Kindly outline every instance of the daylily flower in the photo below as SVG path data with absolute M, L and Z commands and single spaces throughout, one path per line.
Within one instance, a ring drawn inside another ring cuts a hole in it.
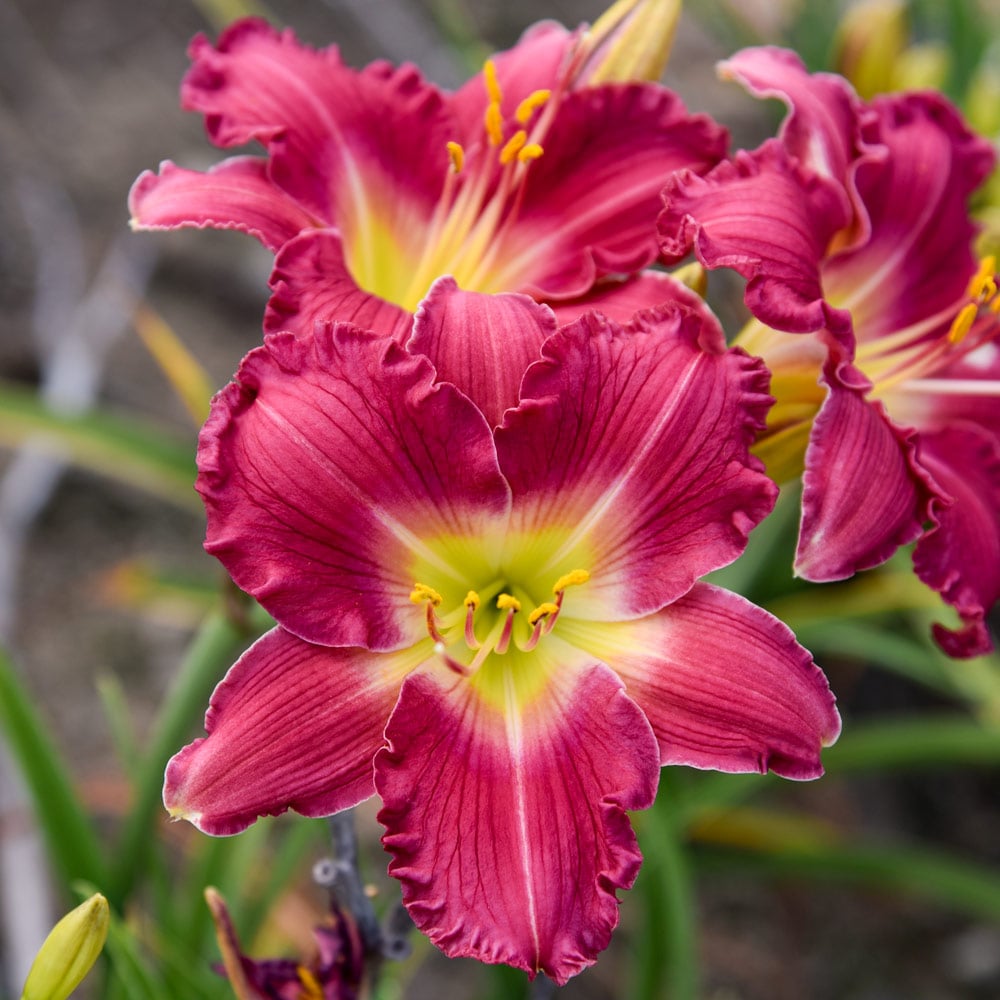
M 379 61 L 359 72 L 344 65 L 334 47 L 315 51 L 260 20 L 234 23 L 214 46 L 201 35 L 191 45 L 192 66 L 182 85 L 182 105 L 204 114 L 209 137 L 222 148 L 260 142 L 267 157 L 235 156 L 203 174 L 167 163 L 138 177 L 129 198 L 135 229 L 214 226 L 249 232 L 276 254 L 266 329 L 309 330 L 316 319 L 348 320 L 381 332 L 408 332 L 412 312 L 438 276 L 451 275 L 463 289 L 486 292 L 519 291 L 572 308 L 572 319 L 581 314 L 593 289 L 603 287 L 603 310 L 627 319 L 636 305 L 657 305 L 661 286 L 653 279 L 614 280 L 640 271 L 658 257 L 654 223 L 660 190 L 671 172 L 682 167 L 704 173 L 725 151 L 726 133 L 705 115 L 688 116 L 678 96 L 652 82 L 591 82 L 610 58 L 636 60 L 613 45 L 615 25 L 593 38 L 546 21 L 529 30 L 515 47 L 486 62 L 484 71 L 454 93 L 445 93 L 408 65 L 397 69 Z M 624 11 L 621 17 L 628 44 L 644 12 Z M 593 62 L 610 45 L 606 60 Z
M 706 267 L 732 267 L 749 279 L 744 300 L 756 318 L 736 340 L 769 363 L 777 402 L 758 450 L 774 476 L 785 480 L 804 468 L 802 515 L 795 570 L 810 581 L 835 580 L 883 562 L 901 545 L 919 538 L 914 554 L 917 575 L 957 609 L 963 624 L 957 632 L 935 625 L 935 638 L 950 655 L 969 657 L 992 648 L 984 616 L 1000 596 L 1000 364 L 997 347 L 999 302 L 993 259 L 976 262 L 967 201 L 995 162 L 990 144 L 970 132 L 948 102 L 933 93 L 895 95 L 863 103 L 843 79 L 827 74 L 810 75 L 793 53 L 767 48 L 742 51 L 722 67 L 757 96 L 779 97 L 792 108 L 778 138 L 717 168 L 707 177 L 682 176 L 669 183 L 659 227 L 667 255 L 678 260 L 692 248 Z
M 835 740 L 840 723 L 825 679 L 785 626 L 743 598 L 697 579 L 741 554 L 748 531 L 770 511 L 776 490 L 747 449 L 770 403 L 764 365 L 724 346 L 721 328 L 691 295 L 622 327 L 593 314 L 557 330 L 551 311 L 524 296 L 464 293 L 444 278 L 416 313 L 409 347 L 348 324 L 319 324 L 312 334 L 274 333 L 244 359 L 235 380 L 217 396 L 200 441 L 198 486 L 208 509 L 207 547 L 280 624 L 245 652 L 216 690 L 206 718 L 207 736 L 182 750 L 167 767 L 164 798 L 169 811 L 211 834 L 236 834 L 261 816 L 289 809 L 325 816 L 378 793 L 391 867 L 417 926 L 448 954 L 506 963 L 562 982 L 595 960 L 617 922 L 616 889 L 630 887 L 642 860 L 625 811 L 651 805 L 661 763 L 815 778 L 821 746 Z M 508 350 L 516 382 L 491 361 Z
M 205 890 L 205 898 L 211 912 L 225 972 L 238 1000 L 355 1000 L 359 996 L 364 967 L 364 953 L 357 929 L 348 916 L 333 907 L 329 921 L 316 927 L 314 933 L 317 949 L 315 957 L 307 963 L 286 959 L 253 960 L 244 954 L 224 900 L 217 890 L 210 887 Z

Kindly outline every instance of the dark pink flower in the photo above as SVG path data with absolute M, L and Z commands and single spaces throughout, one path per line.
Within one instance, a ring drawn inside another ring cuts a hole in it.
M 624 327 L 592 314 L 557 330 L 551 311 L 523 296 L 469 294 L 444 278 L 417 311 L 410 345 L 345 324 L 318 325 L 313 334 L 270 334 L 217 397 L 200 441 L 198 485 L 208 510 L 207 547 L 280 624 L 247 651 L 216 690 L 206 719 L 207 735 L 175 755 L 166 772 L 165 805 L 210 834 L 235 834 L 261 816 L 292 808 L 308 815 L 327 815 L 379 793 L 392 871 L 416 925 L 446 952 L 544 972 L 560 983 L 594 961 L 618 921 L 617 889 L 631 886 L 641 860 L 626 812 L 652 803 L 661 763 L 815 778 L 821 746 L 835 740 L 840 724 L 825 679 L 783 624 L 733 593 L 696 581 L 740 555 L 750 529 L 770 511 L 776 491 L 748 450 L 770 403 L 763 364 L 724 346 L 721 329 L 690 293 Z
M 214 46 L 201 35 L 191 45 L 192 66 L 182 85 L 182 104 L 204 114 L 209 137 L 222 148 L 257 141 L 266 148 L 267 158 L 237 156 L 204 173 L 164 163 L 158 175 L 143 173 L 129 196 L 135 228 L 161 229 L 187 225 L 235 228 L 252 234 L 277 254 L 268 329 L 310 329 L 315 318 L 349 320 L 380 332 L 407 331 L 411 312 L 439 276 L 451 274 L 463 289 L 486 292 L 522 291 L 544 301 L 575 302 L 610 276 L 634 274 L 657 258 L 655 219 L 661 188 L 672 171 L 684 167 L 703 173 L 723 156 L 726 133 L 705 116 L 689 116 L 675 94 L 656 83 L 581 83 L 582 37 L 548 21 L 529 30 L 515 47 L 487 62 L 484 72 L 450 95 L 424 80 L 415 68 L 376 63 L 359 72 L 344 65 L 334 47 L 317 51 L 259 20 L 243 20 L 230 27 Z M 659 286 L 639 280 L 626 294 L 651 306 Z M 604 310 L 614 309 L 614 297 L 604 296 Z
M 767 434 L 756 449 L 775 476 L 784 480 L 804 470 L 802 516 L 796 572 L 814 581 L 840 579 L 884 561 L 901 545 L 919 539 L 914 556 L 917 574 L 956 608 L 964 624 L 956 633 L 936 625 L 937 641 L 953 656 L 975 655 L 991 648 L 984 615 L 1000 596 L 1000 368 L 994 341 L 1000 332 L 994 261 L 976 262 L 968 201 L 995 163 L 990 144 L 971 133 L 945 99 L 930 93 L 888 96 L 863 104 L 839 76 L 807 73 L 796 55 L 772 48 L 741 51 L 723 67 L 757 96 L 781 97 L 792 109 L 779 137 L 702 177 L 681 176 L 669 183 L 660 222 L 662 245 L 672 259 L 692 249 L 708 267 L 733 267 L 748 279 L 745 299 L 755 318 L 736 342 L 768 361 L 776 399 Z

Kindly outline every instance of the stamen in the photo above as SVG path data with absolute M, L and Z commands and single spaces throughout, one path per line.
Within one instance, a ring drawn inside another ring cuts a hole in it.
M 502 632 L 494 648 L 498 654 L 505 654 L 509 646 L 512 634 L 514 617 L 521 608 L 520 602 L 513 595 L 502 593 L 498 596 L 496 604 L 498 609 L 508 611 Z
M 537 607 L 528 615 L 528 620 L 531 625 L 535 625 L 544 616 L 556 614 L 559 610 L 559 606 L 551 602 L 544 602 Z
M 540 158 L 544 152 L 543 148 L 538 143 L 529 143 L 522 148 L 518 154 L 518 161 L 523 163 Z
M 996 274 L 996 260 L 994 255 L 988 255 L 981 260 L 977 271 L 970 281 L 968 288 L 969 297 L 982 303 L 990 302 L 997 293 Z
M 425 601 L 429 602 L 433 606 L 439 606 L 443 599 L 439 592 L 428 586 L 417 582 L 410 594 L 410 599 L 412 603 L 419 604 Z
M 961 342 L 971 329 L 978 313 L 978 305 L 974 303 L 967 303 L 959 312 L 952 322 L 948 332 L 948 341 L 953 344 Z
M 499 102 L 491 102 L 487 107 L 484 116 L 484 124 L 491 146 L 499 146 L 503 141 L 502 118 Z
M 480 599 L 478 594 L 474 591 L 470 590 L 467 594 L 463 603 L 466 608 L 465 631 L 465 639 L 468 646 L 472 649 L 477 649 L 481 646 L 476 637 L 474 629 L 474 616 L 480 605 Z
M 522 125 L 526 125 L 535 110 L 542 106 L 548 101 L 551 96 L 551 91 L 547 89 L 541 89 L 533 92 L 521 101 L 516 110 L 515 115 L 517 121 Z
M 296 969 L 296 973 L 303 988 L 300 997 L 304 1000 L 323 1000 L 324 992 L 321 985 L 313 973 L 306 967 L 299 965 Z
M 484 81 L 490 102 L 499 105 L 502 99 L 502 93 L 498 81 L 495 62 L 491 59 L 487 59 L 484 64 L 483 73 Z
M 447 652 L 444 641 L 438 641 L 435 645 L 434 652 L 442 658 L 449 669 L 462 676 L 469 676 L 473 673 L 475 668 L 467 667 L 450 656 Z
M 525 145 L 527 140 L 527 133 L 523 129 L 516 132 L 507 142 L 504 146 L 499 155 L 499 161 L 501 165 L 506 165 L 514 159 Z
M 458 143 L 450 140 L 446 145 L 451 162 L 453 173 L 460 173 L 464 165 L 464 148 Z
M 590 578 L 590 574 L 587 570 L 577 569 L 562 576 L 558 579 L 553 587 L 553 593 L 558 594 L 569 586 L 578 585 L 588 582 Z

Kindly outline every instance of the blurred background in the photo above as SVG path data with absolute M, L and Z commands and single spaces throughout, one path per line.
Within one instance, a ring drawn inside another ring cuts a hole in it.
M 259 337 L 271 256 L 248 237 L 219 231 L 130 234 L 125 198 L 136 175 L 166 159 L 203 169 L 221 157 L 205 138 L 201 120 L 177 106 L 188 41 L 199 30 L 214 36 L 233 16 L 258 11 L 317 47 L 335 42 L 354 67 L 378 58 L 416 62 L 435 82 L 454 87 L 542 16 L 574 25 L 601 13 L 602 0 L 273 0 L 264 7 L 223 0 L 0 0 L 0 631 L 20 682 L 65 764 L 97 841 L 113 844 L 141 792 L 131 766 L 144 754 L 193 633 L 223 585 L 221 569 L 200 550 L 204 519 L 188 473 L 197 428 L 151 350 L 171 330 L 220 388 Z M 622 906 L 622 926 L 603 959 L 558 994 L 578 998 L 679 995 L 684 986 L 711 1000 L 988 998 L 1000 996 L 1000 667 L 995 659 L 949 664 L 923 639 L 936 604 L 912 579 L 905 556 L 861 586 L 800 589 L 790 578 L 794 501 L 759 545 L 768 573 L 745 583 L 794 626 L 829 675 L 848 729 L 872 720 L 976 723 L 985 737 L 930 746 L 902 761 L 850 743 L 817 784 L 734 784 L 698 812 L 699 775 L 665 773 L 657 808 L 635 820 L 648 864 Z M 295 820 L 263 821 L 243 846 L 216 847 L 185 825 L 170 826 L 157 809 L 138 840 L 156 841 L 158 885 L 137 886 L 123 909 L 113 962 L 134 961 L 169 997 L 186 995 L 159 936 L 174 872 L 193 914 L 201 904 L 199 877 L 209 875 L 258 908 L 240 913 L 254 954 L 295 954 L 325 910 L 325 894 L 309 882 L 310 865 L 328 849 L 324 824 L 299 820 L 294 849 L 282 847 Z M 707 111 L 732 130 L 735 145 L 754 145 L 773 130 L 780 112 L 716 81 L 714 64 L 739 45 L 764 41 L 795 45 L 814 69 L 830 65 L 842 4 L 688 1 L 665 79 L 694 111 Z M 32 793 L 0 740 L 0 997 L 17 996 L 30 959 L 48 928 L 72 901 L 32 805 Z M 926 79 L 966 101 L 976 67 L 1000 70 L 996 2 L 914 3 L 911 40 L 927 43 Z M 412 959 L 386 972 L 380 997 L 527 996 L 524 977 L 447 959 L 418 941 Z M 168 460 L 129 464 L 106 440 L 149 425 Z M 359 811 L 367 874 L 389 901 L 373 807 Z M 731 333 L 742 319 L 739 287 L 713 275 L 713 300 Z M 218 960 L 205 911 L 183 961 Z M 663 972 L 662 965 L 686 950 L 691 971 Z M 185 741 L 199 731 L 204 698 L 184 726 Z M 670 816 L 674 801 L 688 803 L 682 831 Z M 835 635 L 809 623 L 839 614 Z M 265 905 L 252 893 L 276 871 Z M 106 995 L 145 996 L 120 984 Z M 684 850 L 659 850 L 672 835 Z M 221 978 L 215 996 L 231 995 Z

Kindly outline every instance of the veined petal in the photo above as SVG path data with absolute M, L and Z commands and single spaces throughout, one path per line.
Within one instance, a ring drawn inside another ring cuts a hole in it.
M 205 172 L 182 169 L 168 161 L 163 162 L 157 175 L 148 170 L 137 178 L 128 196 L 133 229 L 152 230 L 172 229 L 185 226 L 234 229 L 253 235 L 267 248 L 274 251 L 302 230 L 323 225 L 269 179 L 266 160 L 250 156 L 229 158 Z
M 497 523 L 502 534 L 509 503 L 509 489 L 500 474 L 489 427 L 475 406 L 451 385 L 433 385 L 434 371 L 427 359 L 408 355 L 396 343 L 339 323 L 306 337 L 275 333 L 245 358 L 235 380 L 217 396 L 200 440 L 198 487 L 209 511 L 205 549 L 220 558 L 239 586 L 257 598 L 286 629 L 311 642 L 388 649 L 409 645 L 424 631 L 423 612 L 409 601 L 418 559 L 432 560 L 440 574 L 468 580 L 469 567 L 488 573 L 487 539 Z
M 940 492 L 915 455 L 915 432 L 898 427 L 890 420 L 881 402 L 866 400 L 861 393 L 833 384 L 816 418 L 806 453 L 803 479 L 802 518 L 794 570 L 805 579 L 820 582 L 843 579 L 857 571 L 881 564 L 900 546 L 919 537 Z
M 598 277 L 612 273 L 629 273 L 650 263 L 658 256 L 654 221 L 661 189 L 669 174 L 682 168 L 703 174 L 724 156 L 727 133 L 705 115 L 689 115 L 678 96 L 654 84 L 610 84 L 585 88 L 564 97 L 543 143 L 545 154 L 530 167 L 516 224 L 501 237 L 492 274 L 498 289 L 517 289 L 542 298 L 564 298 L 582 295 Z
M 199 35 L 190 46 L 192 65 L 182 85 L 182 105 L 204 114 L 209 137 L 220 146 L 233 146 L 255 140 L 266 145 L 272 157 L 271 178 L 313 214 L 347 233 L 356 218 L 370 218 L 371 202 L 378 201 L 384 222 L 389 215 L 400 223 L 399 233 L 406 233 L 403 223 L 417 225 L 427 220 L 439 193 L 448 163 L 446 142 L 454 137 L 441 94 L 411 66 L 395 71 L 380 62 L 360 73 L 344 66 L 334 46 L 319 51 L 299 43 L 291 31 L 279 32 L 260 19 L 244 19 L 227 28 L 215 46 Z
M 311 334 L 317 323 L 333 321 L 348 322 L 379 334 L 396 338 L 402 344 L 409 337 L 413 322 L 413 316 L 402 308 L 360 288 L 351 275 L 345 262 L 342 239 L 330 229 L 303 234 L 284 245 L 276 256 L 270 282 L 273 293 L 265 312 L 264 328 L 268 333 L 284 330 Z
M 988 653 L 993 647 L 984 616 L 1000 598 L 1000 445 L 996 437 L 970 424 L 958 423 L 944 430 L 920 435 L 920 459 L 953 502 L 934 508 L 934 527 L 921 538 L 913 554 L 917 575 L 959 611 L 964 627 L 956 632 L 935 624 L 934 637 L 949 656 L 966 657 Z
M 708 268 L 731 267 L 748 279 L 745 301 L 755 316 L 774 328 L 798 333 L 827 328 L 843 341 L 850 338 L 850 314 L 832 308 L 825 300 L 819 271 L 830 240 L 849 220 L 840 203 L 837 186 L 817 176 L 804 173 L 776 140 L 770 140 L 753 153 L 738 152 L 733 162 L 723 163 L 704 178 L 685 172 L 670 178 L 663 193 L 665 208 L 658 220 L 661 248 L 668 261 L 679 261 L 693 248 L 699 260 Z
M 602 623 L 560 618 L 560 635 L 609 664 L 625 681 L 627 690 L 649 720 L 660 744 L 661 762 L 734 772 L 771 770 L 786 777 L 804 779 L 821 775 L 820 749 L 835 742 L 841 725 L 827 680 L 785 624 L 736 594 L 699 582 L 688 593 L 658 613 L 629 622 Z
M 256 642 L 233 666 L 213 694 L 205 721 L 207 736 L 183 748 L 167 765 L 163 802 L 174 817 L 187 819 L 205 833 L 224 836 L 242 831 L 263 815 L 276 815 L 290 808 L 306 816 L 326 816 L 374 795 L 372 759 L 384 742 L 384 727 L 396 701 L 404 676 L 420 662 L 419 649 L 392 654 L 372 654 L 360 649 L 334 649 L 311 645 L 277 627 Z
M 555 315 L 559 326 L 566 325 L 580 318 L 585 312 L 598 311 L 614 322 L 624 325 L 630 322 L 636 313 L 660 307 L 676 305 L 690 309 L 700 314 L 706 327 L 716 326 L 718 330 L 718 342 L 720 349 L 725 346 L 724 332 L 702 297 L 670 274 L 660 271 L 646 270 L 624 280 L 608 279 L 595 285 L 588 293 L 577 299 L 547 302 Z
M 704 327 L 700 316 L 683 308 L 642 314 L 626 329 L 593 315 L 560 330 L 545 343 L 542 360 L 526 373 L 519 409 L 508 412 L 496 438 L 500 463 L 515 496 L 512 526 L 515 539 L 560 530 L 567 538 L 536 572 L 559 574 L 580 566 L 590 572 L 590 582 L 573 594 L 573 616 L 605 620 L 637 617 L 655 611 L 687 591 L 699 576 L 736 558 L 745 547 L 747 534 L 770 510 L 777 490 L 747 450 L 771 402 L 763 363 L 737 351 L 722 351 L 715 326 Z
M 474 402 L 492 426 L 498 425 L 505 410 L 517 405 L 522 378 L 528 367 L 540 357 L 542 342 L 556 330 L 556 321 L 548 308 L 523 295 L 509 294 L 491 295 L 461 291 L 452 278 L 442 278 L 432 288 L 417 313 L 413 327 L 413 335 L 407 346 L 412 353 L 425 355 L 432 361 L 439 381 L 452 383 Z
M 968 212 L 968 199 L 991 169 L 995 157 L 990 143 L 970 132 L 952 106 L 937 94 L 909 94 L 883 98 L 876 102 L 877 119 L 870 130 L 889 154 L 881 159 L 860 165 L 856 183 L 869 221 L 870 237 L 854 249 L 836 254 L 824 265 L 823 281 L 827 297 L 851 311 L 858 341 L 870 342 L 917 324 L 928 323 L 927 339 L 946 331 L 977 265 L 971 250 L 975 229 Z
M 389 872 L 401 880 L 404 900 L 418 928 L 447 954 L 510 964 L 534 974 L 541 970 L 560 984 L 591 963 L 607 943 L 619 916 L 615 890 L 632 886 L 641 858 L 625 810 L 650 806 L 658 780 L 658 750 L 650 726 L 611 671 L 550 636 L 531 658 L 554 656 L 544 693 L 525 705 L 509 679 L 507 704 L 497 707 L 466 680 L 444 672 L 418 672 L 408 676 L 386 731 L 390 746 L 376 757 L 376 786 L 384 804 L 378 817 L 387 829 L 382 842 L 394 856 Z

